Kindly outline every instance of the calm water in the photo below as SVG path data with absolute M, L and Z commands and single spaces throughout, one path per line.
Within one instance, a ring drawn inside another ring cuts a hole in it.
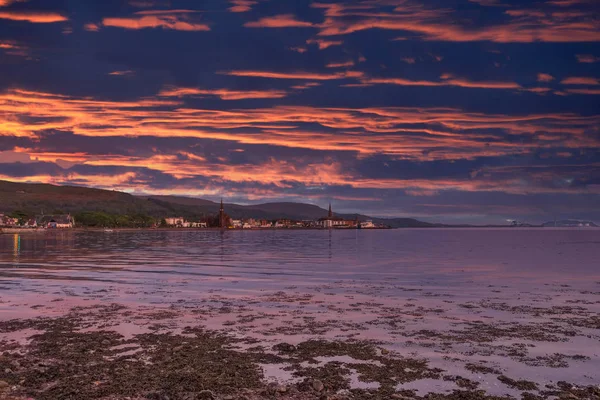
M 510 281 L 587 281 L 600 279 L 600 230 L 596 229 L 463 229 L 408 229 L 404 230 L 322 231 L 192 231 L 88 232 L 48 232 L 44 234 L 16 235 L 0 235 L 0 277 L 6 283 L 25 286 L 43 280 L 55 280 L 57 285 L 79 286 L 81 281 L 118 283 L 124 285 L 164 286 L 172 283 L 186 281 L 191 291 L 201 286 L 206 278 L 222 277 L 248 280 L 248 287 L 277 286 L 292 281 L 296 284 L 323 282 L 338 279 L 356 279 L 375 281 L 391 278 L 434 285 L 461 285 L 469 281 L 480 283 Z
M 502 328 L 519 326 L 538 327 L 551 322 L 569 328 L 574 319 L 600 318 L 600 229 L 410 229 L 402 230 L 296 231 L 225 231 L 53 232 L 24 235 L 0 235 L 0 320 L 64 313 L 74 306 L 91 303 L 120 303 L 143 310 L 163 309 L 182 310 L 177 319 L 206 325 L 216 329 L 226 328 L 235 335 L 251 335 L 263 341 L 282 340 L 280 326 L 296 326 L 297 331 L 284 333 L 286 341 L 293 342 L 316 336 L 339 339 L 354 337 L 383 341 L 390 349 L 426 357 L 432 365 L 449 370 L 460 368 L 460 362 L 486 361 L 505 371 L 543 383 L 564 378 L 583 385 L 600 381 L 599 329 L 587 326 L 558 342 L 532 342 L 526 358 L 506 355 L 505 347 L 529 341 L 509 334 L 498 336 L 492 344 L 431 345 L 436 339 L 414 339 L 422 330 L 464 332 L 473 328 L 473 322 Z M 260 314 L 251 323 L 225 324 L 232 316 L 212 314 L 196 320 L 184 310 L 208 304 L 233 307 L 237 318 L 251 313 Z M 497 380 L 460 370 L 463 375 L 479 381 L 490 393 L 511 393 L 506 387 L 499 387 Z M 548 363 L 532 367 L 532 360 L 554 354 L 565 355 L 565 364 L 558 368 Z M 325 329 L 318 332 L 304 330 L 300 317 L 322 322 Z M 450 390 L 449 383 L 426 383 L 427 389 Z M 585 353 L 589 360 L 573 362 L 567 357 Z M 281 379 L 281 371 L 268 371 Z

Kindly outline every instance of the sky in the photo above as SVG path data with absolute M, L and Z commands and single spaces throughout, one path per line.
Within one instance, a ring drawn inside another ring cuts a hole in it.
M 247 204 L 278 201 L 308 202 L 325 207 L 331 202 L 335 211 L 415 218 L 446 223 L 504 223 L 512 219 L 534 223 L 570 217 L 600 222 L 600 3 L 596 0 L 365 0 L 359 1 L 285 0 L 0 0 L 0 179 L 21 182 L 40 182 L 114 189 L 133 193 L 182 195 Z

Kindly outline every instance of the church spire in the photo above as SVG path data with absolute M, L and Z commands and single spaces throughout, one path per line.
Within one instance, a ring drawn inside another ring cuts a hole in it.
M 221 228 L 225 228 L 226 226 L 226 216 L 224 211 L 224 207 L 223 200 L 221 197 L 221 200 L 219 214 L 219 227 Z

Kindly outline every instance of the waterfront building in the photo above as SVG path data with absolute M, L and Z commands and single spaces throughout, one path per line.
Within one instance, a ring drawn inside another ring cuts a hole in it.
M 18 225 L 19 221 L 17 218 L 12 218 L 4 215 L 0 215 L 0 226 L 10 227 L 14 227 Z
M 73 228 L 75 225 L 75 221 L 74 217 L 69 214 L 64 215 L 50 215 L 42 216 L 40 220 L 41 221 L 41 225 L 47 228 L 52 229 L 64 229 Z
M 349 221 L 339 217 L 335 217 L 332 211 L 331 202 L 329 205 L 328 216 L 318 220 L 318 226 L 325 228 L 347 228 L 355 226 L 354 221 Z
M 360 227 L 362 228 L 366 228 L 366 229 L 370 228 L 374 228 L 376 227 L 372 220 L 368 220 L 360 223 Z
M 165 218 L 165 221 L 166 225 L 171 226 L 180 227 L 184 227 L 184 226 L 186 222 L 184 218 L 182 217 L 173 217 L 171 218 Z
M 224 210 L 224 206 L 223 199 L 221 199 L 219 214 L 219 227 L 221 228 L 225 228 L 229 227 L 230 223 L 230 219 L 227 215 Z

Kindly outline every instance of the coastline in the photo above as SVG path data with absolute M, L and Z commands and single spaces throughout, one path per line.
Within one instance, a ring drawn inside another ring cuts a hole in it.
M 521 231 L 526 230 L 598 230 L 600 227 L 554 227 L 534 226 L 522 227 L 500 226 L 448 226 L 414 227 L 382 228 L 311 228 L 307 227 L 297 228 L 274 227 L 245 229 L 237 228 L 177 228 L 173 227 L 159 228 L 105 228 L 81 227 L 57 229 L 37 228 L 0 228 L 0 234 L 35 234 L 54 233 L 77 232 L 104 232 L 108 233 L 123 232 L 189 232 L 242 231 L 246 232 L 269 231 L 356 231 L 364 230 L 367 231 L 392 230 L 459 230 L 463 229 L 467 230 L 512 229 Z
M 84 227 L 77 227 L 73 228 L 52 229 L 42 228 L 0 228 L 0 234 L 15 234 L 57 232 L 141 232 L 146 231 L 151 232 L 170 231 L 185 232 L 208 231 L 271 231 L 275 230 L 290 231 L 307 231 L 350 230 L 360 230 L 355 228 L 317 228 L 303 227 L 299 228 L 293 227 L 278 227 L 256 228 L 247 229 L 235 228 L 220 228 L 216 227 L 204 228 L 178 228 L 174 227 L 148 228 L 106 228 Z M 377 230 L 400 229 L 402 228 L 362 228 L 365 230 Z

